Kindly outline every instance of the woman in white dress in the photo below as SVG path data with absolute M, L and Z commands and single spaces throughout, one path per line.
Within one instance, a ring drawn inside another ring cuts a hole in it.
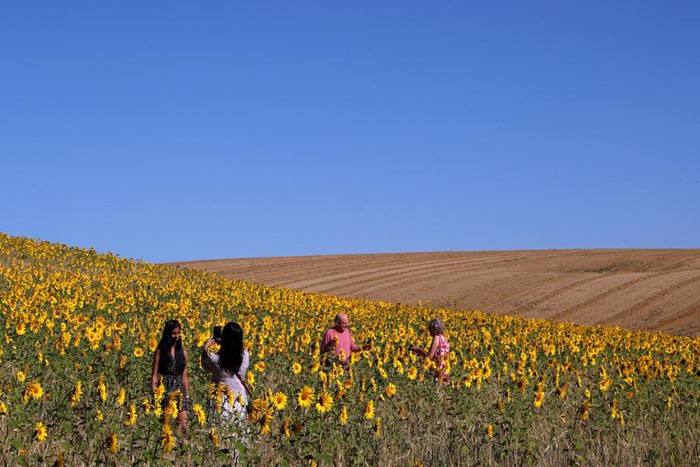
M 249 364 L 249 354 L 243 347 L 243 331 L 239 324 L 234 322 L 229 322 L 224 327 L 221 333 L 220 343 L 220 350 L 216 353 L 209 353 L 207 350 L 209 346 L 216 342 L 213 337 L 207 340 L 202 349 L 202 364 L 205 370 L 211 373 L 213 382 L 225 385 L 235 395 L 233 405 L 230 404 L 228 398 L 224 396 L 221 411 L 222 418 L 229 420 L 236 418 L 241 419 L 245 417 L 249 391 L 246 381 L 246 375 Z

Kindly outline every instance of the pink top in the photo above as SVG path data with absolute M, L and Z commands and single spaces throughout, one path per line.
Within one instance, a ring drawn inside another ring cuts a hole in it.
M 335 338 L 339 339 L 335 348 L 334 354 L 337 358 L 342 350 L 346 358 L 350 357 L 352 349 L 354 346 L 354 340 L 349 330 L 345 330 L 341 333 L 334 328 L 330 328 L 325 332 L 321 347 L 322 352 L 333 347 Z
M 445 358 L 449 352 L 450 348 L 446 338 L 442 335 L 438 335 L 439 339 L 439 344 L 437 349 L 434 355 L 433 359 L 438 365 L 440 369 L 445 367 L 444 357 Z

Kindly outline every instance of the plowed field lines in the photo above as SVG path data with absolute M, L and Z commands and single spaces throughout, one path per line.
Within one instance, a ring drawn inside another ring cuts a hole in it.
M 226 277 L 347 297 L 464 309 L 479 309 L 486 312 L 570 321 L 585 324 L 607 323 L 655 331 L 661 330 L 693 336 L 700 335 L 700 250 L 544 250 L 540 251 L 454 252 L 316 256 L 217 260 L 173 263 L 177 265 L 206 270 Z

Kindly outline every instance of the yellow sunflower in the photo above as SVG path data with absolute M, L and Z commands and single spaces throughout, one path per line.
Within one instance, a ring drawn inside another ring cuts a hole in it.
M 272 399 L 272 402 L 276 410 L 280 411 L 285 409 L 284 408 L 286 407 L 287 403 L 287 397 L 284 393 L 279 392 L 275 393 Z
M 108 441 L 109 449 L 113 454 L 117 454 L 119 447 L 119 442 L 116 434 L 112 434 L 109 438 Z
M 365 419 L 369 420 L 373 419 L 375 414 L 374 401 L 370 400 L 368 400 L 365 408 L 364 415 Z
M 40 442 L 44 442 L 47 438 L 48 434 L 46 426 L 41 422 L 37 422 L 35 426 L 35 439 L 39 441 Z
M 333 400 L 332 396 L 328 393 L 324 391 L 319 395 L 319 401 L 316 405 L 316 410 L 320 413 L 324 413 L 328 411 L 332 408 L 333 404 Z
M 339 416 L 339 420 L 340 424 L 344 426 L 345 425 L 347 424 L 349 418 L 347 408 L 346 406 L 343 406 Z
M 311 406 L 315 399 L 314 392 L 312 388 L 308 386 L 304 386 L 298 393 L 298 400 L 299 406 L 303 408 L 307 408 Z

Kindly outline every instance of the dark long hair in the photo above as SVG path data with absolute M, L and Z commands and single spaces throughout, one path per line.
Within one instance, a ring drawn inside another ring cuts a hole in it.
M 174 329 L 178 328 L 182 331 L 182 327 L 177 320 L 172 319 L 167 321 L 164 326 L 163 333 L 157 348 L 160 350 L 160 355 L 158 371 L 161 374 L 168 374 L 168 366 L 172 359 L 170 352 L 170 350 L 173 345 L 171 334 Z M 182 339 L 178 339 L 175 343 L 175 352 L 176 374 L 181 374 L 184 370 L 186 366 L 186 361 L 182 344 Z
M 240 325 L 234 322 L 229 322 L 224 327 L 221 334 L 220 349 L 218 353 L 222 370 L 226 370 L 230 373 L 237 373 L 241 365 L 243 357 L 243 331 Z

